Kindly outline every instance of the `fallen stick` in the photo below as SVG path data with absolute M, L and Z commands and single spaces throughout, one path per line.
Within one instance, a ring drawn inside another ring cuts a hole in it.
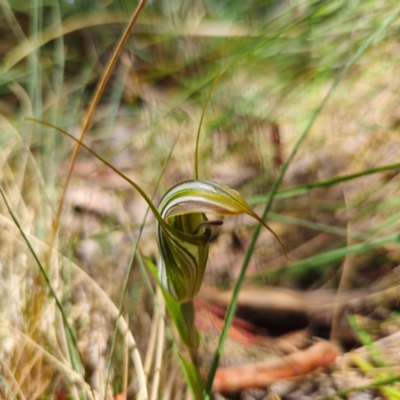
M 216 373 L 213 385 L 213 391 L 225 393 L 233 393 L 252 388 L 265 388 L 278 380 L 306 374 L 320 367 L 327 368 L 333 364 L 338 354 L 336 347 L 329 342 L 324 341 L 315 344 L 305 350 L 294 353 L 277 360 L 265 362 L 261 362 L 232 367 L 219 368 Z

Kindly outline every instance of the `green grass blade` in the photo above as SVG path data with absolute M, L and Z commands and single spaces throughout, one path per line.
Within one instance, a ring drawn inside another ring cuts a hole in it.
M 365 240 L 369 239 L 370 235 L 365 233 L 357 232 L 350 232 L 346 229 L 325 224 L 310 221 L 290 216 L 278 214 L 271 212 L 269 214 L 269 219 L 275 221 L 281 222 L 287 224 L 291 224 L 304 227 L 315 230 L 323 232 L 330 233 L 340 236 L 348 237 L 349 236 L 356 239 Z
M 339 261 L 348 255 L 363 253 L 372 250 L 377 249 L 389 243 L 398 244 L 400 243 L 400 235 L 397 233 L 386 237 L 373 240 L 369 242 L 360 243 L 349 246 L 327 251 L 292 263 L 284 267 L 279 268 L 275 268 L 255 274 L 254 276 L 263 276 L 271 274 L 284 274 L 289 271 L 293 275 L 314 269 L 320 269 L 321 266 L 328 267 L 331 263 Z
M 377 347 L 375 346 L 374 341 L 370 334 L 364 329 L 358 325 L 357 320 L 355 315 L 349 315 L 348 320 L 351 327 L 358 337 L 363 346 L 369 349 L 368 350 L 371 358 L 374 362 L 377 367 L 386 367 L 387 365 L 382 355 Z M 368 371 L 363 371 L 366 372 Z
M 379 387 L 379 389 L 388 399 L 393 400 L 400 400 L 400 391 L 397 389 L 393 387 L 389 387 L 383 386 L 385 387 Z
M 183 355 L 178 354 L 181 367 L 184 372 L 185 378 L 194 399 L 200 400 L 203 392 L 204 383 L 202 378 L 194 364 L 182 356 Z
M 400 163 L 391 164 L 362 171 L 357 173 L 335 177 L 327 180 L 304 184 L 291 188 L 280 191 L 278 191 L 274 197 L 275 199 L 286 198 L 292 197 L 304 194 L 311 190 L 323 188 L 355 179 L 365 176 L 371 175 L 377 173 L 388 171 L 400 168 Z M 263 203 L 271 197 L 271 192 L 266 194 L 251 197 L 246 201 L 251 205 L 257 205 Z

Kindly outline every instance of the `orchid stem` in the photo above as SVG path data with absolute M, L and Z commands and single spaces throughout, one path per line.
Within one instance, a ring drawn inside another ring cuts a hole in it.
M 199 344 L 198 335 L 197 331 L 195 327 L 195 313 L 193 300 L 185 303 L 181 303 L 181 311 L 186 323 L 188 336 L 188 348 L 193 363 L 198 369 L 198 350 Z

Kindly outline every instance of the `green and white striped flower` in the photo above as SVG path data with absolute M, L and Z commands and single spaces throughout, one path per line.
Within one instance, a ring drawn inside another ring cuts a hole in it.
M 211 236 L 211 226 L 222 222 L 208 221 L 205 213 L 224 216 L 236 215 L 245 213 L 255 218 L 265 226 L 277 237 L 274 233 L 250 207 L 238 192 L 222 184 L 210 181 L 196 180 L 190 180 L 179 184 L 169 190 L 162 199 L 158 208 L 163 224 L 157 219 L 156 235 L 160 253 L 158 265 L 160 281 L 166 291 L 182 303 L 190 301 L 198 292 L 202 282 L 208 256 L 209 244 Z

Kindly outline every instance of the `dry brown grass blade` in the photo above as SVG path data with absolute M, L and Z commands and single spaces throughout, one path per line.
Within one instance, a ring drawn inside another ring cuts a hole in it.
M 147 349 L 145 358 L 143 366 L 144 366 L 144 372 L 147 380 L 149 379 L 151 367 L 152 365 L 154 354 L 156 343 L 159 316 L 160 312 L 160 308 L 158 306 L 159 303 L 156 297 L 154 300 L 154 310 L 149 337 L 147 345 Z M 158 297 L 158 292 L 157 295 Z
M 97 88 L 94 96 L 89 108 L 78 140 L 82 142 L 90 125 L 93 115 L 107 83 L 117 61 L 128 38 L 130 33 L 147 1 L 148 0 L 141 0 L 124 32 L 110 61 Z M 62 191 L 61 196 L 53 223 L 49 250 L 50 248 L 50 254 L 53 247 L 54 240 L 58 230 L 61 213 L 72 173 L 79 149 L 80 145 L 78 143 L 74 150 L 64 186 Z
M 352 285 L 352 281 L 355 273 L 354 268 L 356 255 L 352 254 L 348 254 L 345 259 L 342 266 L 340 279 L 339 284 L 336 295 L 336 299 L 333 311 L 332 325 L 331 330 L 330 339 L 333 340 L 337 339 L 340 335 L 340 323 L 341 315 L 340 311 L 342 308 L 342 300 L 341 302 L 342 293 L 350 289 Z M 351 215 L 352 207 L 349 200 L 345 193 L 344 197 L 349 216 Z M 349 234 L 347 239 L 347 243 L 348 247 L 349 247 L 355 244 L 354 238 Z M 347 224 L 347 229 L 349 233 L 354 230 L 353 226 L 352 221 L 349 220 Z

